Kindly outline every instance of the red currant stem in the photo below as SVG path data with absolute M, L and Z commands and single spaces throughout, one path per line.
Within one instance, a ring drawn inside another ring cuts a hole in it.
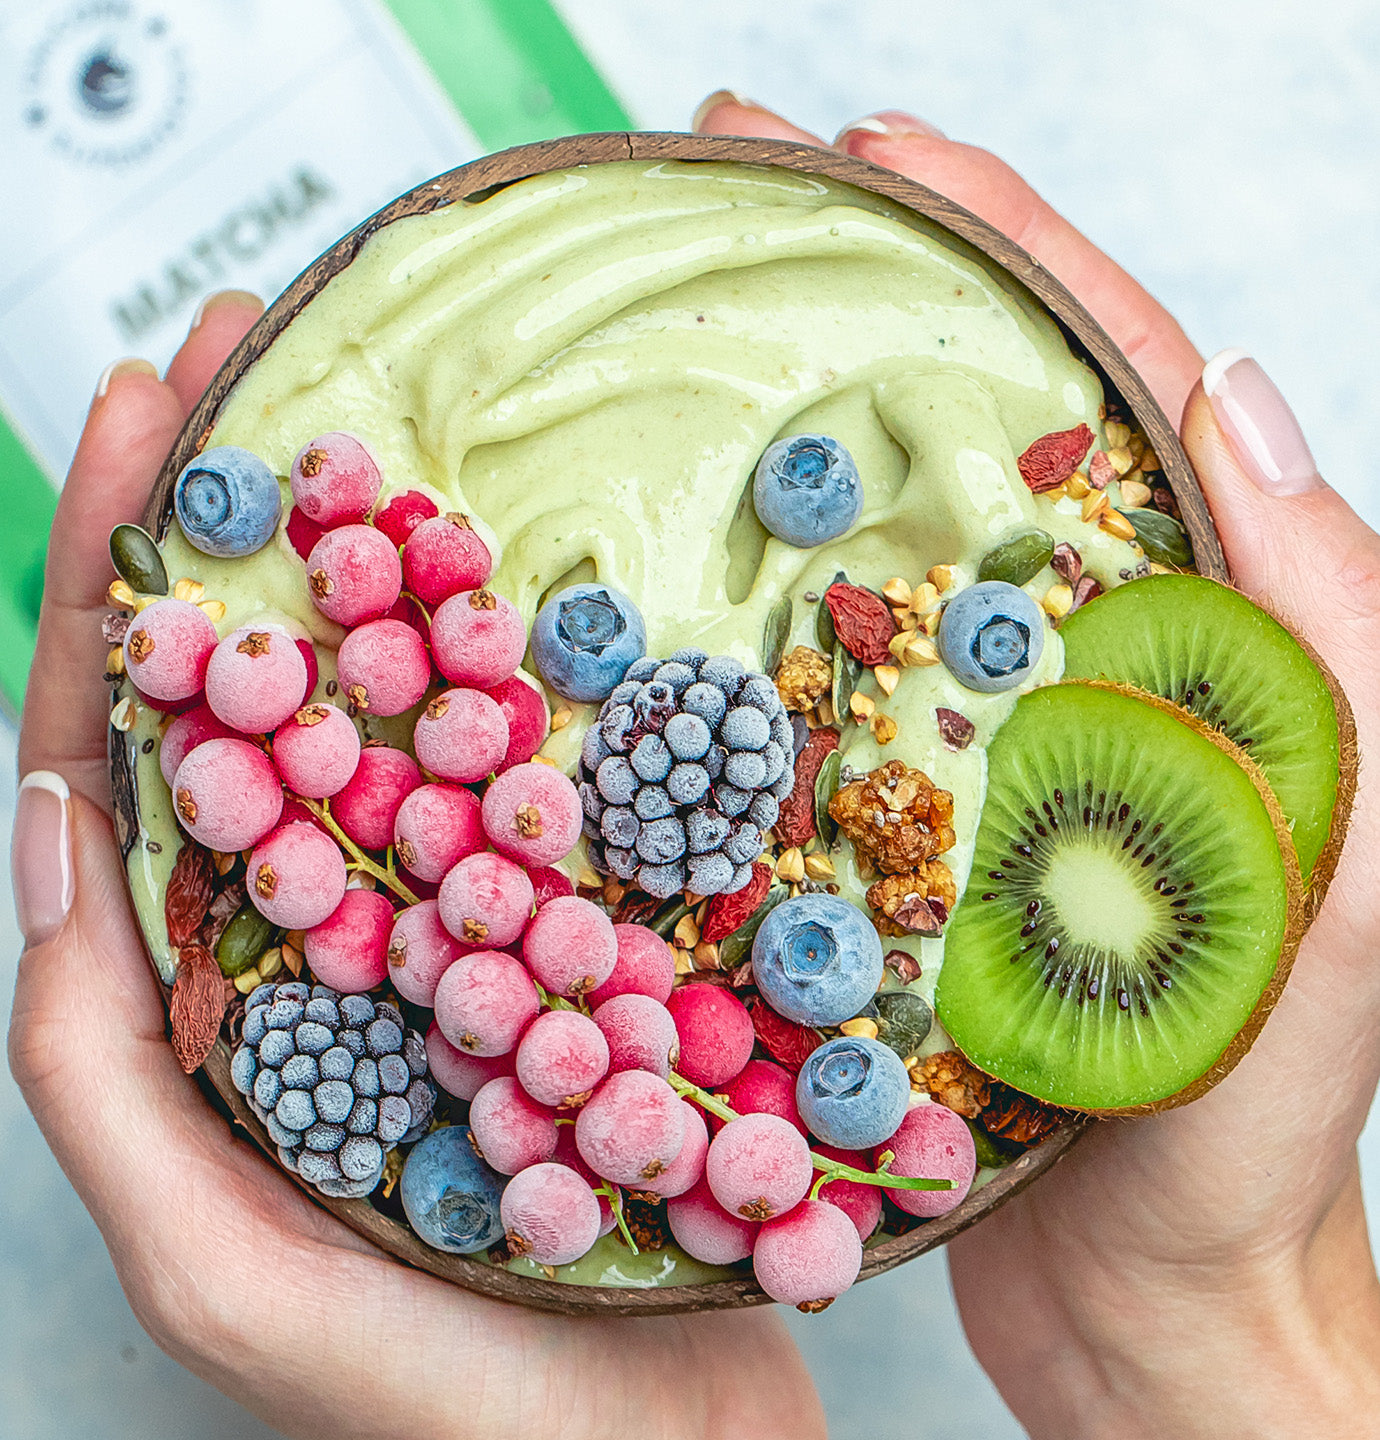
M 581 1010 L 581 1006 L 565 997 L 548 992 L 537 982 L 533 979 L 533 984 L 538 993 L 540 1004 L 544 1007 L 551 1010 Z
M 621 1194 L 617 1187 L 606 1180 L 596 1188 L 596 1194 L 603 1194 L 608 1200 L 616 1221 L 619 1232 L 633 1255 L 637 1256 L 640 1252 L 628 1226 L 624 1214 Z
M 409 905 L 420 904 L 419 899 L 396 875 L 391 868 L 382 867 L 368 857 L 343 831 L 330 815 L 328 802 L 297 797 L 327 828 L 340 845 L 353 859 L 355 868 L 366 872 L 389 888 Z
M 812 1198 L 822 1184 L 841 1179 L 888 1188 L 931 1191 L 949 1190 L 953 1188 L 952 1180 L 899 1176 L 889 1174 L 889 1166 L 894 1157 L 893 1151 L 883 1152 L 877 1171 L 865 1171 L 819 1155 L 811 1151 L 811 1159 L 814 1167 L 824 1173 L 815 1183 Z M 693 1100 L 706 1110 L 727 1121 L 737 1120 L 741 1116 L 720 1099 L 671 1071 L 668 1081 L 680 1096 Z

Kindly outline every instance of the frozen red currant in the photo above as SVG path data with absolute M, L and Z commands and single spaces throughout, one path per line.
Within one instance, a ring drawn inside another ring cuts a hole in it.
M 414 728 L 414 746 L 418 760 L 432 773 L 444 779 L 466 783 L 478 781 L 494 772 L 508 746 L 507 722 L 497 704 L 479 689 L 451 689 L 443 692 L 432 700 L 419 717 Z
M 519 674 L 511 677 L 486 691 L 499 705 L 509 724 L 509 747 L 498 768 L 502 771 L 530 761 L 547 737 L 550 721 L 550 713 L 543 695 L 534 685 Z
M 415 529 L 424 521 L 438 515 L 438 507 L 430 497 L 420 491 L 410 490 L 394 495 L 374 513 L 373 522 L 396 545 L 400 547 L 406 543 Z
M 578 792 L 568 777 L 551 766 L 535 762 L 515 766 L 499 775 L 485 792 L 482 814 L 485 831 L 495 848 L 527 865 L 549 866 L 567 857 L 578 843 L 583 819 Z
M 402 997 L 416 1004 L 429 1006 L 433 1004 L 436 987 L 442 975 L 464 950 L 441 922 L 436 900 L 423 900 L 398 912 L 393 922 L 387 952 L 389 978 Z
M 220 738 L 206 741 L 188 754 L 178 768 L 172 785 L 174 805 L 179 822 L 195 840 L 211 849 L 225 853 L 246 849 L 258 843 L 277 824 L 284 803 L 281 782 L 267 756 L 256 745 L 241 739 Z
M 172 597 L 155 601 L 136 616 L 123 640 L 125 671 L 142 694 L 156 700 L 179 701 L 196 695 L 202 689 L 209 660 L 218 642 L 214 625 L 196 605 Z
M 361 750 L 356 767 L 349 781 L 332 799 L 332 814 L 345 833 L 361 847 L 371 850 L 385 850 L 392 841 L 397 813 L 406 796 L 421 784 L 421 774 L 416 762 L 405 751 L 370 743 Z
M 333 796 L 343 789 L 355 773 L 361 752 L 359 733 L 344 711 L 331 704 L 313 702 L 296 711 L 275 733 L 273 739 L 273 760 L 285 782 L 296 795 L 317 799 Z
M 326 529 L 363 520 L 378 496 L 382 481 L 377 463 L 359 438 L 346 432 L 331 432 L 317 437 L 304 446 L 292 462 L 290 484 L 295 503 L 309 519 Z
M 381 983 L 388 973 L 387 951 L 394 918 L 393 906 L 383 893 L 361 888 L 346 890 L 339 904 L 328 918 L 305 932 L 304 951 L 308 966 L 319 982 L 345 993 L 365 992 Z
M 481 824 L 479 799 L 472 791 L 456 784 L 423 784 L 409 793 L 397 811 L 394 828 L 394 842 L 399 858 L 410 874 L 426 882 L 439 883 L 459 860 L 484 848 L 486 843 Z
M 279 827 L 256 846 L 248 862 L 245 883 L 250 900 L 270 922 L 285 929 L 307 929 L 323 922 L 335 912 L 345 894 L 347 877 L 344 857 L 335 841 L 314 826 L 296 821 Z
M 461 592 L 442 602 L 433 614 L 431 629 L 432 652 L 438 669 L 452 684 L 487 689 L 512 676 L 521 662 L 527 646 L 527 630 L 520 613 L 510 600 L 487 589 L 475 589 Z
M 435 605 L 463 591 L 478 589 L 486 584 L 491 574 L 492 562 L 488 548 L 464 515 L 435 516 L 431 517 L 422 519 L 407 537 L 403 555 L 403 566 L 407 589 L 428 605 Z
M 532 914 L 534 892 L 529 878 L 521 867 L 493 852 L 479 852 L 460 859 L 447 874 L 441 884 L 438 900 L 440 918 L 452 935 L 464 944 L 492 948 L 508 946 L 520 938 Z
M 386 716 L 399 715 L 421 700 L 432 679 L 431 662 L 424 643 L 415 628 L 400 620 L 384 618 L 362 624 L 344 637 L 336 657 L 339 687 L 355 710 Z
M 305 661 L 296 641 L 282 629 L 248 626 L 234 631 L 218 643 L 208 663 L 205 679 L 207 704 L 222 721 L 243 733 L 262 734 L 280 727 L 303 703 L 307 678 Z
M 349 627 L 383 616 L 400 597 L 402 578 L 397 550 L 385 535 L 368 525 L 350 524 L 327 532 L 312 550 L 306 563 L 310 596 L 317 609 L 328 618 Z

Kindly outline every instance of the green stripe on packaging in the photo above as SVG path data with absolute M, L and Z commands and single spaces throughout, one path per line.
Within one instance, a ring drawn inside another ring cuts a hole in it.
M 485 149 L 495 149 L 573 133 L 631 128 L 628 115 L 547 0 L 385 0 L 393 14 Z
M 0 522 L 0 564 L 5 581 L 0 587 L 0 705 L 10 716 L 17 716 L 22 706 L 25 685 L 35 643 L 48 535 L 56 504 L 56 491 L 30 452 L 0 412 L 0 502 L 3 506 L 3 518 Z

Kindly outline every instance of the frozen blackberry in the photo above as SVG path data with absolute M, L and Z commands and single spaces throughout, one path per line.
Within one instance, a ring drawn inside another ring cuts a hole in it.
M 325 986 L 295 981 L 260 985 L 248 998 L 242 1040 L 232 1059 L 232 1080 L 265 1125 L 284 1165 L 327 1195 L 346 1198 L 366 1197 L 380 1181 L 386 1153 L 400 1142 L 418 1139 L 430 1124 L 435 1098 L 421 1035 L 405 1026 L 398 1008 L 362 995 L 343 995 Z
M 764 847 L 763 832 L 777 821 L 781 802 L 794 785 L 795 735 L 774 683 L 766 676 L 746 671 L 738 661 L 685 647 L 664 661 L 649 656 L 636 661 L 604 704 L 582 747 L 579 780 L 591 864 L 662 899 L 688 886 L 697 894 L 731 893 L 746 884 Z

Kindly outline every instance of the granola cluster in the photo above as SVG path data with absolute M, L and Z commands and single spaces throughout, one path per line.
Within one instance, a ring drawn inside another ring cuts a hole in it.
M 833 664 L 826 656 L 808 646 L 798 644 L 783 658 L 775 678 L 780 697 L 787 710 L 807 714 L 832 687 Z
M 894 937 L 910 934 L 935 935 L 941 933 L 943 922 L 956 903 L 956 885 L 950 868 L 941 860 L 924 861 L 913 871 L 903 874 L 883 876 L 866 891 L 866 901 L 875 913 L 874 922 L 881 934 Z
M 841 787 L 829 803 L 829 814 L 852 843 L 860 861 L 887 875 L 909 874 L 955 846 L 952 793 L 937 788 L 923 772 L 906 766 L 901 760 L 892 760 L 860 779 Z

